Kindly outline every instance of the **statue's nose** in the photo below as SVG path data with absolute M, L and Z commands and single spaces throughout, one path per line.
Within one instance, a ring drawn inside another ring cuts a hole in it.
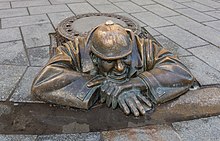
M 117 59 L 116 65 L 116 69 L 121 72 L 122 71 L 123 71 L 125 67 L 122 61 L 119 59 L 118 61 Z

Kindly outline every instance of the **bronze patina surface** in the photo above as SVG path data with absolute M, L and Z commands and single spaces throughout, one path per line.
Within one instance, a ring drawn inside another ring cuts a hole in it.
M 51 45 L 53 49 L 51 58 L 47 64 L 40 72 L 35 79 L 32 86 L 32 94 L 38 98 L 45 101 L 57 104 L 65 105 L 78 108 L 88 109 L 92 106 L 99 100 L 115 110 L 118 106 L 127 114 L 133 113 L 136 116 L 143 115 L 148 111 L 152 109 L 154 105 L 166 102 L 179 96 L 187 91 L 194 81 L 194 78 L 190 72 L 179 60 L 175 55 L 161 47 L 156 41 L 143 33 L 138 33 L 136 29 L 122 26 L 109 20 L 96 26 L 87 33 L 83 34 L 77 33 L 72 26 L 68 23 L 73 17 L 62 21 L 69 27 L 58 27 L 56 34 L 51 34 L 52 38 L 52 42 L 56 43 Z M 65 28 L 67 32 L 63 32 Z

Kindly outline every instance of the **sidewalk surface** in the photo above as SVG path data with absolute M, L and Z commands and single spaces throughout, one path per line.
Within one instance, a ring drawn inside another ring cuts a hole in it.
M 169 49 L 180 57 L 181 61 L 188 67 L 203 87 L 212 86 L 216 88 L 210 88 L 204 95 L 207 97 L 199 96 L 196 98 L 189 99 L 188 103 L 196 103 L 205 107 L 212 105 L 220 106 L 220 9 L 220 0 L 0 0 L 0 117 L 8 112 L 3 103 L 7 101 L 15 103 L 24 102 L 36 102 L 31 100 L 30 90 L 31 84 L 35 75 L 49 59 L 49 45 L 50 43 L 48 33 L 53 32 L 58 23 L 67 17 L 79 14 L 95 12 L 108 13 L 114 13 L 129 17 L 138 22 L 141 26 L 146 28 L 164 47 Z M 0 141 L 23 140 L 27 141 L 42 140 L 87 140 L 91 141 L 102 140 L 125 141 L 144 140 L 153 140 L 176 141 L 180 140 L 187 141 L 220 141 L 220 108 L 214 114 L 208 117 L 202 117 L 191 120 L 175 122 L 171 124 L 163 124 L 147 126 L 139 128 L 132 128 L 115 131 L 94 132 L 77 134 L 36 135 L 8 135 L 0 134 Z M 0 128 L 5 128 L 1 122 Z M 215 99 L 209 95 L 216 96 Z

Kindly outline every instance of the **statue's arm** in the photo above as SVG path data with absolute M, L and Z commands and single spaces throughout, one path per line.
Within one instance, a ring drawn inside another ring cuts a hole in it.
M 91 93 L 95 91 L 95 87 L 91 88 L 87 88 L 86 84 L 92 79 L 90 75 L 83 73 L 79 72 L 77 67 L 73 60 L 74 59 L 70 53 L 69 49 L 68 48 L 63 46 L 59 46 L 56 50 L 56 55 L 52 58 L 51 58 L 47 64 L 40 72 L 36 77 L 32 85 L 32 94 L 36 97 L 40 99 L 45 101 L 50 102 L 57 104 L 66 105 L 74 107 L 87 109 L 92 105 L 95 100 L 96 96 L 95 98 Z
M 145 71 L 139 74 L 139 78 L 141 78 L 150 91 L 149 95 L 151 99 L 154 103 L 162 103 L 177 97 L 187 91 L 192 84 L 194 80 L 194 78 L 190 71 L 181 63 L 177 57 L 170 52 L 163 48 L 156 42 L 154 40 L 146 39 L 145 39 L 142 47 L 144 52 L 143 51 L 144 58 L 143 62 L 145 62 L 144 66 L 145 65 L 144 69 Z

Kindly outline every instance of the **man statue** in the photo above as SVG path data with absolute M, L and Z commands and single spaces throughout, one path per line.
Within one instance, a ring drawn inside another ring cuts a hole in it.
M 55 56 L 52 57 L 44 68 L 40 72 L 35 79 L 32 86 L 32 94 L 36 97 L 47 102 L 85 109 L 89 108 L 99 100 L 103 103 L 105 102 L 108 107 L 112 107 L 114 109 L 119 105 L 122 110 L 127 114 L 133 113 L 135 116 L 144 115 L 155 104 L 160 104 L 175 98 L 186 92 L 192 84 L 194 80 L 194 78 L 188 69 L 180 62 L 176 56 L 163 48 L 155 41 L 151 39 L 144 39 L 137 36 L 132 31 L 110 21 L 107 22 L 96 27 L 91 31 L 87 37 L 75 36 L 73 41 L 69 41 L 56 48 Z

